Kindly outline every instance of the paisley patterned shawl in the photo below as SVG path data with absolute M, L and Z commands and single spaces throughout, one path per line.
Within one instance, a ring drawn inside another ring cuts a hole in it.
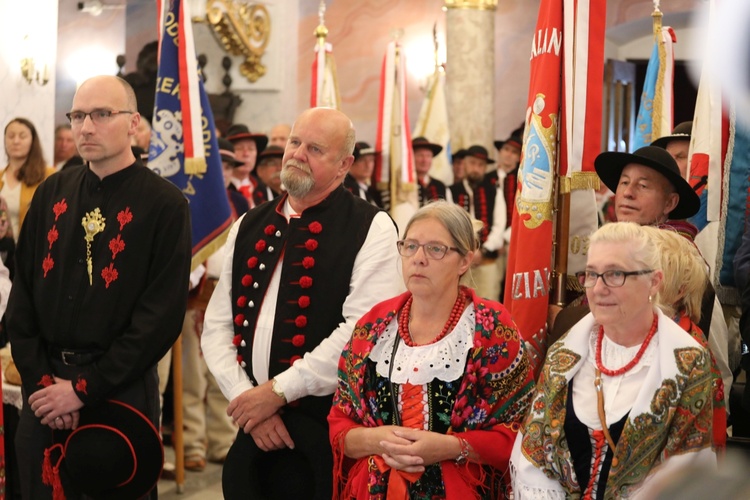
M 605 498 L 626 497 L 643 485 L 644 480 L 660 466 L 664 469 L 673 467 L 700 454 L 702 459 L 715 464 L 715 455 L 711 449 L 712 403 L 711 359 L 709 352 L 670 319 L 658 311 L 658 349 L 641 390 L 635 400 L 615 450 L 615 459 L 607 480 Z M 581 492 L 576 479 L 564 429 L 569 381 L 573 378 L 587 358 L 591 333 L 596 326 L 592 314 L 588 314 L 557 342 L 549 350 L 523 430 L 516 444 L 512 458 L 516 498 L 580 498 Z
M 501 304 L 478 298 L 472 290 L 464 288 L 471 298 L 476 314 L 474 346 L 470 349 L 464 373 L 451 415 L 449 433 L 459 433 L 484 460 L 502 474 L 506 470 L 513 441 L 527 410 L 533 391 L 534 384 L 533 375 L 517 329 L 508 312 Z M 354 486 L 354 476 L 367 474 L 366 483 L 371 486 L 380 482 L 383 474 L 373 463 L 373 457 L 362 458 L 352 465 L 352 461 L 347 459 L 348 471 L 344 471 L 344 436 L 354 427 L 374 427 L 388 424 L 379 413 L 372 381 L 363 379 L 369 353 L 390 321 L 394 320 L 411 293 L 406 293 L 378 304 L 358 322 L 339 362 L 338 372 L 339 382 L 329 417 L 330 433 L 334 456 L 334 498 L 346 498 L 356 496 L 364 478 L 358 477 L 360 486 Z M 460 468 L 452 460 L 441 463 L 447 496 L 453 498 L 452 492 L 462 492 L 461 498 L 470 498 L 475 492 L 467 486 L 488 485 L 490 480 L 478 466 L 472 463 Z

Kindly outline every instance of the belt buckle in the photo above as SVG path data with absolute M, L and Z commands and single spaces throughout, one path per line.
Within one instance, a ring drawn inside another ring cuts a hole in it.
M 64 365 L 69 366 L 75 366 L 75 363 L 71 362 L 68 362 L 67 356 L 69 355 L 71 356 L 75 355 L 75 353 L 71 351 L 61 351 L 61 359 Z

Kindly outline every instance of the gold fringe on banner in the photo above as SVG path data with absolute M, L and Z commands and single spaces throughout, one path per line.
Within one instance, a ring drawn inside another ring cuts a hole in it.
M 184 163 L 185 175 L 202 175 L 206 173 L 207 169 L 207 164 L 205 158 L 186 158 Z

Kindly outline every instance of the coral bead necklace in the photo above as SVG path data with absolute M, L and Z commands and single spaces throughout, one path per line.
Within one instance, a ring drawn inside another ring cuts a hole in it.
M 448 320 L 441 331 L 430 343 L 435 343 L 443 338 L 455 328 L 465 308 L 467 299 L 463 291 L 459 290 L 459 292 L 450 314 Z M 416 345 L 411 336 L 409 325 L 411 318 L 411 308 L 413 301 L 413 296 L 410 296 L 404 305 L 399 316 L 398 332 L 405 344 L 412 347 Z
M 658 318 L 656 314 L 654 314 L 651 328 L 644 340 L 640 348 L 633 359 L 621 368 L 613 370 L 608 369 L 603 365 L 602 358 L 602 348 L 604 332 L 603 327 L 600 325 L 598 332 L 595 357 L 596 365 L 600 372 L 611 377 L 622 375 L 632 369 L 641 359 L 650 342 L 656 333 L 658 325 Z

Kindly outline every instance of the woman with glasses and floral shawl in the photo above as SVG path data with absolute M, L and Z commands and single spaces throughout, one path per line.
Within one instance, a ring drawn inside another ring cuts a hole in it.
M 711 446 L 712 420 L 712 381 L 710 352 L 660 310 L 657 295 L 664 279 L 658 248 L 644 228 L 632 222 L 606 224 L 591 236 L 586 269 L 577 275 L 586 292 L 591 312 L 549 349 L 529 414 L 516 441 L 511 459 L 515 499 L 629 498 L 641 491 L 657 476 L 691 462 L 715 468 L 716 458 Z
M 407 292 L 377 305 L 359 321 L 340 359 L 338 387 L 329 417 L 330 433 L 334 456 L 334 498 L 381 499 L 500 498 L 512 445 L 533 391 L 533 375 L 518 330 L 502 304 L 477 297 L 472 290 L 459 284 L 479 246 L 475 223 L 463 209 L 441 200 L 422 207 L 406 225 L 405 239 L 398 242 Z

